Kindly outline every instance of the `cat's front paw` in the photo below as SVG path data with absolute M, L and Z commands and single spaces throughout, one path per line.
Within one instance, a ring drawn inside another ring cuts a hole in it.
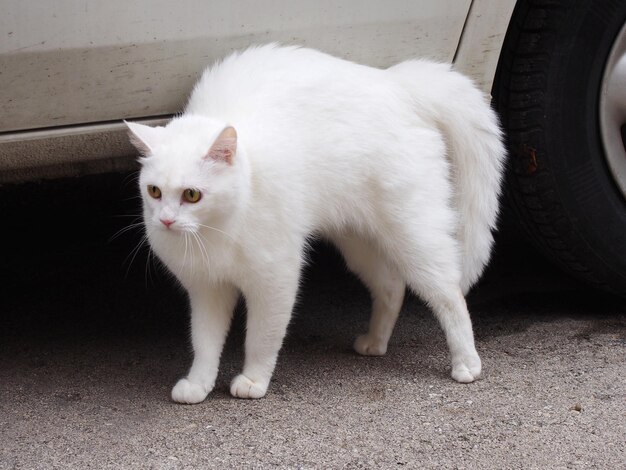
M 470 383 L 479 378 L 481 371 L 481 362 L 480 358 L 476 352 L 472 350 L 472 352 L 457 356 L 452 362 L 452 378 L 458 382 L 463 383 Z
M 357 337 L 354 343 L 354 348 L 357 353 L 362 355 L 369 356 L 381 356 L 386 354 L 387 348 L 387 343 L 379 338 L 376 338 L 368 334 L 364 334 Z
M 209 391 L 204 386 L 190 381 L 186 378 L 184 378 L 179 380 L 172 390 L 171 394 L 172 400 L 178 403 L 189 404 L 196 404 L 204 401 L 207 396 Z
M 240 398 L 262 398 L 266 393 L 268 387 L 267 383 L 253 381 L 241 373 L 232 380 L 230 392 L 232 396 Z

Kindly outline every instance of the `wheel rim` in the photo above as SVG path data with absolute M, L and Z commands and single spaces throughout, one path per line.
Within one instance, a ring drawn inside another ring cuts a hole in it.
M 626 152 L 624 139 L 626 134 L 626 25 L 624 25 L 615 40 L 605 68 L 601 87 L 599 111 L 602 140 L 608 165 L 613 176 L 624 197 L 626 197 Z

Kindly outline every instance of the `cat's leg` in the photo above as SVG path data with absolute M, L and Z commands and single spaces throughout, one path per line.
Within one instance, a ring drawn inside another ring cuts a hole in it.
M 276 364 L 277 359 L 291 316 L 297 293 L 300 271 L 300 258 L 296 261 L 292 260 L 276 262 L 274 266 L 267 269 L 259 279 L 253 279 L 250 285 L 243 290 L 247 308 L 247 318 L 244 367 L 242 373 L 234 378 L 231 384 L 231 395 L 240 398 L 260 398 L 265 395 Z
M 368 288 L 372 297 L 372 309 L 368 332 L 357 337 L 354 344 L 354 348 L 359 354 L 373 356 L 384 355 L 403 302 L 405 291 L 405 282 L 396 270 L 376 247 L 364 240 L 342 236 L 333 237 L 333 241 L 341 252 L 349 269 L 355 273 L 364 283 Z
M 460 285 L 447 285 L 440 283 L 431 284 L 427 282 L 414 286 L 416 293 L 430 305 L 441 326 L 445 333 L 448 346 L 450 351 L 452 366 L 452 378 L 461 383 L 470 383 L 477 379 L 481 372 L 481 361 L 475 347 L 474 339 L 471 321 L 464 297 L 461 290 Z
M 404 220 L 402 224 L 398 224 L 398 235 L 388 246 L 392 247 L 394 254 L 393 258 L 402 274 L 406 277 L 407 283 L 417 295 L 427 302 L 438 320 L 445 334 L 451 356 L 452 368 L 452 376 L 457 382 L 468 383 L 478 378 L 481 371 L 481 362 L 475 347 L 471 321 L 460 285 L 461 274 L 458 241 L 442 227 L 438 229 L 436 221 L 415 226 Z M 426 237 L 422 227 L 428 227 Z
M 187 377 L 180 379 L 174 387 L 171 394 L 173 400 L 180 403 L 192 404 L 202 402 L 214 386 L 218 370 L 221 353 L 238 297 L 238 290 L 231 285 L 221 284 L 221 285 L 190 290 L 192 343 L 194 352 L 194 360 Z

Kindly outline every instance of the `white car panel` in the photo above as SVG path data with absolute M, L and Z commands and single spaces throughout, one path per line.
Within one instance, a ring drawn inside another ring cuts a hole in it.
M 58 0 L 54 2 L 25 2 L 21 0 L 3 0 L 0 24 L 0 183 L 133 168 L 135 150 L 129 145 L 122 119 L 129 118 L 154 125 L 164 123 L 168 116 L 181 110 L 194 82 L 205 66 L 235 50 L 254 44 L 275 41 L 312 47 L 358 62 L 383 67 L 414 57 L 425 57 L 455 63 L 456 68 L 472 76 L 484 90 L 489 93 L 503 39 L 516 0 L 389 0 L 385 2 L 354 0 L 287 1 L 167 0 L 137 1 Z
M 460 71 L 471 77 L 480 88 L 487 93 L 490 93 L 502 47 L 512 13 L 515 6 L 516 0 L 473 0 L 458 50 L 454 59 L 455 69 Z
M 388 0 L 384 2 L 355 0 L 296 0 L 270 1 L 186 0 L 182 1 L 160 0 L 133 2 L 125 0 L 59 0 L 52 2 L 33 2 L 21 0 L 4 0 L 0 24 L 0 133 L 171 114 L 180 111 L 193 84 L 204 66 L 236 49 L 272 41 L 309 46 L 362 63 L 384 67 L 411 57 L 422 56 L 451 62 L 456 50 L 471 0 Z

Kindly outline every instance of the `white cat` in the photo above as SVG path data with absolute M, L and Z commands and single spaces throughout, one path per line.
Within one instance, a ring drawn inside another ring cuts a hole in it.
M 374 303 L 368 332 L 355 340 L 354 349 L 364 355 L 384 355 L 402 303 L 406 284 L 430 305 L 445 332 L 452 359 L 452 377 L 459 382 L 473 382 L 482 371 L 464 295 L 480 275 L 490 255 L 505 153 L 497 120 L 482 95 L 468 79 L 444 65 L 418 60 L 408 61 L 385 70 L 354 64 L 313 50 L 272 44 L 236 53 L 208 69 L 194 89 L 185 112 L 163 127 L 154 128 L 127 122 L 134 145 L 143 154 L 140 180 L 145 226 L 151 247 L 187 290 L 190 298 L 192 340 L 195 356 L 190 372 L 173 387 L 172 400 L 183 403 L 200 403 L 214 387 L 221 352 L 238 296 L 243 293 L 247 306 L 247 331 L 243 372 L 232 380 L 231 395 L 243 398 L 260 398 L 266 393 L 293 309 L 309 236 L 322 236 L 337 245 L 348 265 L 370 289 Z

